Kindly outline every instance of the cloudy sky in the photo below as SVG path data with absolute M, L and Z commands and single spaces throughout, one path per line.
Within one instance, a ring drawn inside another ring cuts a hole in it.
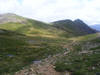
M 42 21 L 46 22 L 50 22 L 58 20 L 66 19 L 70 19 L 74 20 L 78 18 L 83 20 L 84 21 L 88 24 L 90 25 L 97 24 L 99 23 L 100 25 L 100 0 L 0 0 L 0 14 L 7 13 L 13 13 L 23 16 L 31 18 Z

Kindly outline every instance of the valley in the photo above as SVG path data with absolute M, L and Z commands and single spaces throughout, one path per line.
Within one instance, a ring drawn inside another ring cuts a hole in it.
M 7 14 L 0 15 L 0 75 L 94 75 L 98 73 L 100 73 L 100 50 L 99 52 L 100 46 L 100 33 L 97 31 L 89 27 L 89 26 L 79 19 L 75 20 L 76 21 L 67 20 L 63 20 L 50 23 L 46 23 L 30 19 L 14 14 L 9 13 Z

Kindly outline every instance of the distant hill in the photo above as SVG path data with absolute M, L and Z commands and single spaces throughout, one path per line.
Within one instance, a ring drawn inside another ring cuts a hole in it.
M 91 25 L 91 29 L 92 28 L 96 30 L 100 31 L 100 24 L 95 24 L 97 25 Z
M 89 34 L 96 33 L 96 31 L 88 26 L 88 25 L 83 22 L 82 20 L 78 19 L 74 21 L 67 19 L 68 20 L 63 20 L 57 21 L 52 23 L 55 27 L 66 31 L 74 34 L 75 35 L 84 35 Z

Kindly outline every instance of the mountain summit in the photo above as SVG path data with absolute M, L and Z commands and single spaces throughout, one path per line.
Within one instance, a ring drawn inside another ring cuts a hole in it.
M 22 22 L 26 21 L 24 18 L 15 14 L 9 13 L 5 13 L 7 14 L 1 14 L 0 17 L 0 24 L 11 22 L 18 22 L 22 23 Z

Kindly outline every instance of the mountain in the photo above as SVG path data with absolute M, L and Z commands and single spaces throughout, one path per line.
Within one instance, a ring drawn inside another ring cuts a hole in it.
M 58 28 L 66 31 L 74 34 L 75 35 L 84 35 L 89 34 L 96 33 L 96 30 L 94 30 L 91 28 L 89 26 L 79 19 L 78 19 L 74 21 L 69 20 L 65 20 L 57 21 L 52 23 L 54 26 Z
M 26 18 L 21 16 L 19 16 L 15 14 L 7 13 L 8 14 L 4 14 L 0 15 L 0 28 L 3 29 L 4 29 L 17 32 L 22 34 L 34 36 L 35 35 L 45 36 L 52 37 L 54 36 L 59 37 L 59 36 L 68 37 L 77 36 L 89 34 L 96 33 L 96 31 L 87 26 L 85 23 L 78 19 L 74 21 L 68 20 L 64 20 L 58 21 L 51 23 L 54 25 L 51 25 L 48 23 L 49 24 L 42 22 L 31 19 Z
M 91 25 L 91 29 L 92 28 L 96 30 L 100 31 L 100 24 L 95 24 L 97 25 Z

